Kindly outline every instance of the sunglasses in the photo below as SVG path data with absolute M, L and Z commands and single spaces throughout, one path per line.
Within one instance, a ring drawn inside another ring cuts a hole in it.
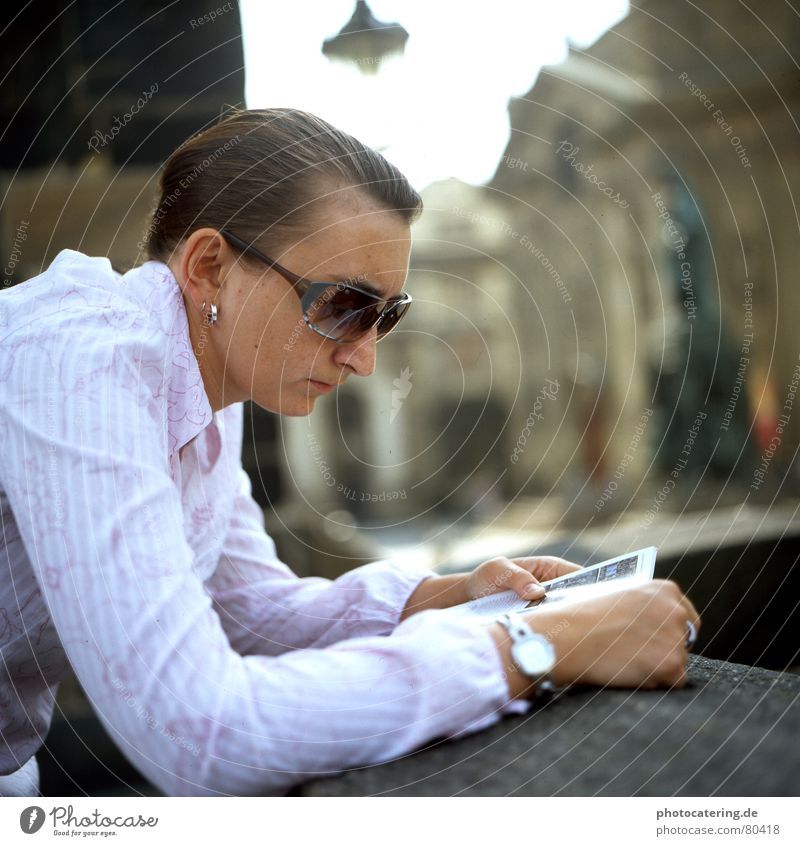
M 407 292 L 387 300 L 353 284 L 310 281 L 290 271 L 242 239 L 224 229 L 219 229 L 220 234 L 234 247 L 263 261 L 290 283 L 300 299 L 306 324 L 319 335 L 340 343 L 355 342 L 364 336 L 376 325 L 378 341 L 391 331 L 399 322 L 409 309 L 412 299 Z

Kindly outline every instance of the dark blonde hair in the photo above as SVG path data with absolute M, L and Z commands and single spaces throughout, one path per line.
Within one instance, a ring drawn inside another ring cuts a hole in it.
M 227 228 L 251 243 L 267 235 L 270 245 L 280 245 L 286 238 L 308 229 L 324 209 L 324 199 L 342 188 L 356 188 L 382 208 L 399 213 L 409 225 L 422 212 L 422 200 L 403 174 L 379 153 L 313 114 L 294 109 L 239 110 L 185 142 L 165 162 L 160 180 L 160 196 L 141 246 L 147 258 L 165 261 L 188 235 L 197 228 Z

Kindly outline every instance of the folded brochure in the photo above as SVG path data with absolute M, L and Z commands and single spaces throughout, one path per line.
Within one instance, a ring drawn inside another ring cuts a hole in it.
M 453 615 L 474 616 L 490 622 L 506 611 L 528 611 L 545 604 L 576 601 L 627 587 L 638 581 L 645 581 L 653 578 L 657 547 L 649 547 L 627 553 L 608 560 L 541 583 L 545 590 L 545 597 L 533 601 L 521 598 L 512 590 L 494 593 L 445 609 L 444 613 Z

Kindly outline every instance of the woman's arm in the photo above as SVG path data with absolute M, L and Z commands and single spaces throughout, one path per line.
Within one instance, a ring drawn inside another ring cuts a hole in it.
M 390 637 L 351 638 L 324 649 L 293 650 L 276 657 L 238 655 L 232 648 L 207 592 L 193 571 L 193 554 L 185 539 L 180 495 L 168 473 L 165 419 L 168 414 L 160 330 L 148 328 L 144 314 L 137 329 L 130 328 L 130 315 L 93 314 L 88 311 L 69 315 L 64 334 L 35 321 L 17 333 L 13 362 L 0 406 L 0 427 L 7 458 L 0 473 L 32 566 L 67 657 L 99 718 L 124 754 L 151 781 L 167 794 L 278 794 L 313 776 L 384 761 L 408 752 L 434 738 L 470 732 L 496 721 L 502 712 L 525 709 L 524 703 L 510 702 L 499 654 L 487 629 L 422 613 L 398 626 Z M 110 331 L 107 317 L 127 330 L 117 337 Z
M 402 612 L 400 619 L 404 620 L 410 616 L 425 610 L 434 609 L 442 609 L 466 602 L 470 599 L 466 589 L 467 572 L 434 577 L 421 582 L 410 596 Z
M 535 578 L 552 578 L 579 567 L 554 557 L 541 557 L 521 559 L 494 558 L 471 572 L 440 576 L 428 568 L 399 565 L 390 560 L 375 562 L 351 570 L 335 580 L 318 577 L 299 577 L 277 557 L 274 543 L 265 530 L 264 512 L 252 497 L 250 478 L 241 466 L 242 405 L 226 408 L 230 430 L 236 433 L 227 454 L 237 457 L 231 471 L 236 477 L 238 487 L 231 520 L 215 572 L 204 582 L 232 645 L 241 654 L 277 655 L 291 648 L 320 648 L 351 637 L 389 634 L 398 623 L 423 610 L 446 608 L 490 592 L 514 588 L 522 592 Z
M 434 572 L 426 568 L 400 565 L 390 560 L 373 562 L 354 569 L 333 580 L 320 577 L 299 577 L 277 557 L 274 543 L 266 532 L 262 508 L 252 499 L 250 479 L 239 463 L 237 469 L 238 487 L 233 514 L 216 570 L 206 581 L 205 585 L 231 644 L 242 655 L 278 655 L 290 649 L 324 647 L 348 638 L 387 635 L 396 627 L 411 596 L 430 581 L 439 581 Z

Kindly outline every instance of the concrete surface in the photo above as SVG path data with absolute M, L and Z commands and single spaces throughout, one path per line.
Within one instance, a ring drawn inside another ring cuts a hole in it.
M 294 794 L 313 796 L 373 795 L 454 796 L 542 795 L 585 796 L 737 796 L 800 795 L 800 676 L 691 656 L 688 687 L 676 691 L 572 690 L 520 717 L 508 717 L 489 729 L 457 741 L 440 740 L 400 760 L 305 783 Z

